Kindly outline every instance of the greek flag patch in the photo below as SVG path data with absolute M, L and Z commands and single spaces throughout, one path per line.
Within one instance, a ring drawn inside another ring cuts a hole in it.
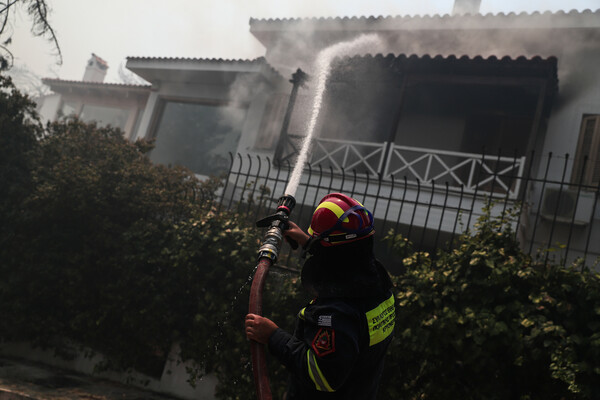
M 327 327 L 331 327 L 332 325 L 332 316 L 330 315 L 320 315 L 318 318 L 317 325 L 320 326 Z

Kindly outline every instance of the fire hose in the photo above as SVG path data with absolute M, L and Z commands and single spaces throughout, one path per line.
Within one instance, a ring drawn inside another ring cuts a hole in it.
M 258 254 L 258 264 L 254 275 L 250 292 L 249 307 L 249 313 L 262 315 L 262 292 L 265 284 L 269 269 L 277 260 L 282 242 L 283 238 L 283 233 L 287 228 L 289 216 L 296 203 L 294 197 L 290 195 L 284 195 L 279 199 L 277 207 L 276 213 L 260 220 L 256 222 L 256 227 L 269 227 L 265 235 L 262 245 L 259 249 Z M 260 400 L 272 400 L 272 396 L 270 388 L 266 360 L 265 346 L 255 341 L 250 341 L 252 365 L 257 397 Z

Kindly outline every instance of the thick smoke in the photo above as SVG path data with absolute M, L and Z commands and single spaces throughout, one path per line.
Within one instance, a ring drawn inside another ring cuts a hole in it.
M 367 53 L 374 55 L 379 52 L 396 55 L 441 56 L 495 57 L 499 58 L 508 57 L 515 59 L 522 56 L 529 58 L 538 56 L 542 58 L 557 57 L 559 65 L 558 76 L 561 85 L 572 95 L 574 90 L 585 90 L 591 86 L 574 82 L 582 79 L 576 72 L 583 64 L 578 54 L 598 53 L 597 39 L 592 41 L 588 33 L 576 26 L 567 29 L 563 27 L 578 20 L 576 15 L 568 18 L 563 11 L 529 14 L 498 14 L 453 16 L 443 15 L 400 17 L 359 18 L 352 20 L 342 18 L 324 19 L 302 19 L 289 22 L 290 29 L 280 31 L 277 43 L 270 45 L 267 51 L 266 59 L 286 76 L 299 67 L 311 75 L 315 56 L 322 48 L 353 39 L 358 31 L 377 31 L 384 44 L 382 48 L 369 49 Z M 589 15 L 581 17 L 581 21 L 594 17 Z

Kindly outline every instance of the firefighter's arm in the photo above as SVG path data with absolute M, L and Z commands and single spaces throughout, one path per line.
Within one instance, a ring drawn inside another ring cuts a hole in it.
M 269 340 L 269 349 L 291 372 L 295 376 L 305 385 L 319 391 L 334 392 L 344 384 L 356 362 L 359 352 L 358 334 L 359 330 L 358 321 L 348 316 L 328 313 L 322 316 L 331 318 L 329 327 L 327 318 L 322 320 L 324 327 L 306 322 L 304 332 L 305 340 L 301 340 L 278 328 L 271 336 Z

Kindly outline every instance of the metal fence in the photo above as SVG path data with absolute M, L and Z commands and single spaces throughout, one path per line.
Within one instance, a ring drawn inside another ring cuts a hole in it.
M 472 179 L 486 178 L 488 183 L 485 190 L 478 185 L 471 186 L 433 179 L 422 181 L 417 177 L 397 174 L 376 174 L 368 169 L 361 171 L 336 168 L 329 162 L 326 166 L 310 164 L 306 166 L 296 193 L 297 206 L 292 217 L 301 227 L 307 227 L 313 210 L 324 195 L 331 192 L 342 192 L 356 198 L 375 214 L 376 229 L 380 238 L 390 231 L 408 238 L 416 248 L 434 253 L 437 248 L 451 248 L 460 234 L 473 229 L 484 208 L 489 207 L 493 216 L 500 216 L 513 209 L 519 215 L 512 223 L 513 231 L 523 250 L 544 260 L 566 264 L 579 259 L 592 268 L 600 258 L 600 220 L 599 203 L 600 185 L 593 186 L 583 183 L 582 179 L 572 179 L 573 162 L 569 157 L 549 154 L 537 158 L 533 153 L 520 159 L 514 175 L 500 167 L 488 168 L 490 156 L 483 155 L 478 168 L 470 173 Z M 275 165 L 269 157 L 237 154 L 231 157 L 231 165 L 220 198 L 220 207 L 242 213 L 252 220 L 257 220 L 273 212 L 278 198 L 283 194 L 293 168 L 289 163 Z M 290 251 L 284 249 L 282 263 L 296 269 L 298 260 Z M 504 184 L 507 180 L 511 182 L 511 190 Z

